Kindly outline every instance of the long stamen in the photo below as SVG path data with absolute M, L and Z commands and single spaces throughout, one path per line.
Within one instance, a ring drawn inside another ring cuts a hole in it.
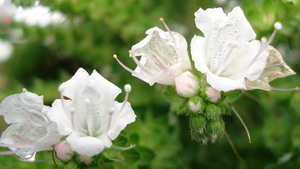
M 233 142 L 226 131 L 225 129 L 224 134 L 232 149 L 237 158 L 241 161 L 245 161 L 243 159 L 239 154 L 236 148 L 235 147 Z
M 20 107 L 20 109 L 24 112 L 30 117 L 29 120 L 33 123 L 39 126 L 45 126 L 49 124 L 46 122 L 44 122 L 48 120 L 46 117 L 42 116 L 42 114 L 37 114 L 45 120 L 45 121 L 43 121 L 32 114 L 35 114 L 31 112 L 30 112 L 26 109 L 24 107 Z
M 35 143 L 35 141 L 25 138 L 17 134 L 12 134 L 12 136 L 21 141 L 25 143 L 30 145 Z
M 131 149 L 135 147 L 135 145 L 131 145 L 128 147 L 122 147 L 114 145 L 113 145 L 110 147 L 118 150 L 125 151 Z
M 113 58 L 116 59 L 120 66 L 124 68 L 126 70 L 131 73 L 133 72 L 133 70 L 129 68 L 119 60 L 116 54 L 115 55 L 114 53 Z
M 87 113 L 88 111 L 87 116 L 88 116 L 87 119 L 87 124 L 89 136 L 93 136 L 93 123 L 92 118 L 90 114 L 89 107 L 90 101 L 87 97 L 85 100 L 85 102 L 87 106 Z
M 131 85 L 127 84 L 124 86 L 124 89 L 126 93 L 125 98 L 121 107 L 119 110 L 119 113 L 118 114 L 122 112 L 125 107 L 128 100 L 129 94 L 131 91 Z
M 115 109 L 113 108 L 112 107 L 109 111 L 109 117 L 107 126 L 106 131 L 107 133 L 109 129 L 111 124 L 113 113 L 114 115 Z M 99 128 L 98 132 L 101 130 Z M 98 134 L 99 134 L 100 133 L 98 133 Z
M 272 87 L 272 90 L 281 91 L 291 91 L 300 90 L 300 88 L 299 87 L 293 88 L 276 88 Z
M 146 74 L 151 75 L 152 73 L 151 72 L 147 70 L 147 68 L 143 66 L 140 62 L 139 60 L 138 62 L 138 60 L 131 50 L 129 52 L 134 61 L 140 69 L 144 71 Z
M 157 62 L 155 62 L 158 67 L 163 70 L 167 70 L 168 69 L 162 62 L 158 57 L 156 54 L 152 54 L 152 55 L 156 61 Z
M 251 143 L 251 138 L 250 133 L 246 125 L 241 117 L 234 107 L 231 105 L 231 107 L 234 113 L 238 118 L 242 124 L 246 132 L 248 137 L 249 143 Z
M 18 152 L 12 151 L 2 151 L 4 152 L 0 152 L 0 155 L 9 155 L 16 154 Z
M 160 23 L 161 21 L 167 30 L 171 38 L 176 45 L 176 41 L 175 38 L 172 33 L 170 29 L 166 23 L 165 22 L 163 18 L 160 18 Z

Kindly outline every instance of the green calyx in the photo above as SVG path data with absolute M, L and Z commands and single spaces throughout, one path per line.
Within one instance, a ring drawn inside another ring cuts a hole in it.
M 189 110 L 191 114 L 197 113 L 195 114 L 202 113 L 203 113 L 204 110 L 206 105 L 205 101 L 200 96 L 196 96 L 194 97 L 189 99 L 187 103 L 188 110 Z

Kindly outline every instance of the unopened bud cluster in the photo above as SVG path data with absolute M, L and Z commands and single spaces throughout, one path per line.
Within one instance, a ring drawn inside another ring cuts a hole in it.
M 206 144 L 210 142 L 214 143 L 218 137 L 222 136 L 224 132 L 225 125 L 222 116 L 225 112 L 222 107 L 221 102 L 223 98 L 221 92 L 211 87 L 207 83 L 203 83 L 201 78 L 194 75 L 190 72 L 186 72 L 182 74 L 182 75 L 178 77 L 176 85 L 176 90 L 179 95 L 185 98 L 189 98 L 187 102 L 186 101 L 186 105 L 188 112 L 186 113 L 190 116 L 189 124 L 191 131 L 191 135 L 192 139 L 203 144 Z M 198 84 L 198 87 L 196 88 L 191 84 Z M 178 80 L 186 80 L 189 82 L 181 82 Z M 192 97 L 185 97 L 188 95 L 183 94 L 184 92 L 190 96 L 193 95 Z M 185 88 L 188 86 L 187 90 Z

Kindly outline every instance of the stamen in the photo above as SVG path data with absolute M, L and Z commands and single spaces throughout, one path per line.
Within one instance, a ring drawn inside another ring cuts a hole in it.
M 110 147 L 118 150 L 125 151 L 131 149 L 135 147 L 135 145 L 131 145 L 128 147 L 122 147 L 114 145 L 113 145 Z
M 232 109 L 234 113 L 238 118 L 242 124 L 246 132 L 248 137 L 249 143 L 251 143 L 251 137 L 248 129 L 246 125 L 241 117 L 234 107 L 231 105 L 230 106 Z
M 143 66 L 140 62 L 139 60 L 138 62 L 138 60 L 131 50 L 129 52 L 134 61 L 138 67 L 140 67 L 142 71 L 144 71 L 146 74 L 151 75 L 152 73 L 151 72 L 147 70 L 147 68 Z
M 4 152 L 0 152 L 0 155 L 9 155 L 16 154 L 16 152 L 14 151 L 2 151 Z
M 133 70 L 129 68 L 119 60 L 116 54 L 114 54 L 113 57 L 114 58 L 116 59 L 120 66 L 124 68 L 126 70 L 131 73 L 133 72 Z
M 280 22 L 276 22 L 274 25 L 275 30 L 273 32 L 271 36 L 267 42 L 266 45 L 266 47 L 270 45 L 270 44 L 274 38 L 277 32 L 277 31 L 282 29 L 282 24 Z
M 277 32 L 277 31 L 282 29 L 282 26 L 280 22 L 276 22 L 274 25 L 275 29 L 271 35 L 271 36 L 267 42 L 264 42 L 267 40 L 264 38 L 262 38 L 262 44 L 258 52 L 254 58 L 253 58 L 251 62 L 249 62 L 251 66 L 255 60 L 264 52 L 271 43 L 275 36 Z
M 109 119 L 108 124 L 106 130 L 107 133 L 109 129 L 111 124 L 113 113 L 114 115 L 115 109 L 114 108 L 110 108 L 109 113 L 109 117 L 108 121 Z M 101 132 L 100 131 L 100 129 L 96 132 L 99 134 L 101 134 L 97 132 Z
M 131 91 L 131 85 L 127 84 L 124 86 L 124 89 L 126 93 L 125 98 L 121 107 L 118 112 L 119 115 L 123 110 L 125 107 L 128 100 L 129 94 Z
M 300 88 L 299 87 L 293 88 L 276 88 L 272 87 L 272 90 L 281 91 L 291 91 L 300 90 Z
M 25 143 L 25 144 L 29 144 L 30 145 L 35 144 L 35 141 L 25 138 L 15 133 L 16 134 L 12 134 L 12 136 L 21 141 Z
M 48 125 L 47 121 L 48 123 L 48 118 L 44 116 L 41 115 L 43 114 L 36 114 L 41 117 L 46 121 L 43 121 L 32 114 L 35 114 L 31 112 L 30 112 L 22 106 L 20 107 L 21 111 L 25 112 L 30 118 L 29 119 L 31 122 L 38 126 L 46 126 Z
M 84 100 L 86 104 L 87 108 L 87 125 L 89 136 L 93 136 L 93 124 L 92 117 L 90 115 L 89 105 L 90 103 L 90 99 L 86 98 Z
M 224 134 L 232 149 L 237 158 L 241 161 L 244 161 L 240 155 L 239 154 L 236 148 L 235 147 L 233 142 L 226 131 L 227 130 L 224 130 Z
M 171 38 L 176 45 L 176 41 L 175 38 L 172 33 L 170 29 L 166 23 L 165 22 L 163 18 L 160 18 L 160 23 L 161 21 L 167 30 Z
M 167 70 L 167 67 L 165 66 L 164 65 L 161 61 L 156 54 L 152 54 L 152 55 L 156 61 L 157 62 L 155 62 L 158 67 L 163 70 Z

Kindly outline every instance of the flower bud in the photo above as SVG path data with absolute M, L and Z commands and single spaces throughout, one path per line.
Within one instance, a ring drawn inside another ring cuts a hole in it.
M 207 99 L 212 102 L 217 102 L 221 97 L 221 92 L 211 87 L 207 87 L 205 92 L 207 96 Z
M 54 149 L 55 149 L 57 157 L 61 160 L 66 162 L 71 160 L 74 153 L 70 148 L 70 147 L 67 141 L 63 141 L 55 145 Z
M 187 104 L 189 110 L 194 113 L 202 113 L 204 109 L 206 104 L 205 103 L 203 99 L 199 96 L 195 96 L 195 97 L 189 99 L 188 103 Z
M 86 164 L 87 165 L 91 163 L 93 159 L 92 158 L 92 157 L 84 155 L 80 155 L 79 158 L 80 162 L 82 162 Z
M 207 125 L 207 131 L 209 132 L 210 138 L 212 142 L 216 142 L 215 141 L 218 137 L 223 135 L 225 129 L 225 125 L 223 120 L 221 118 L 216 120 L 210 121 Z
M 198 93 L 199 89 L 199 85 L 197 77 L 190 72 L 188 71 L 186 72 L 185 72 L 175 78 L 175 84 L 176 90 L 178 94 L 179 95 L 186 98 L 190 98 L 194 96 Z
M 218 119 L 220 118 L 223 112 L 221 107 L 217 105 L 213 104 L 208 104 L 206 107 L 205 113 L 204 113 L 207 118 L 210 119 L 214 119 L 212 120 Z
M 197 141 L 195 142 L 200 142 L 204 144 L 206 144 L 208 140 L 206 137 L 205 130 L 207 122 L 205 117 L 203 115 L 199 114 L 200 115 L 194 115 L 190 117 L 190 119 L 189 123 L 191 134 L 192 140 Z

